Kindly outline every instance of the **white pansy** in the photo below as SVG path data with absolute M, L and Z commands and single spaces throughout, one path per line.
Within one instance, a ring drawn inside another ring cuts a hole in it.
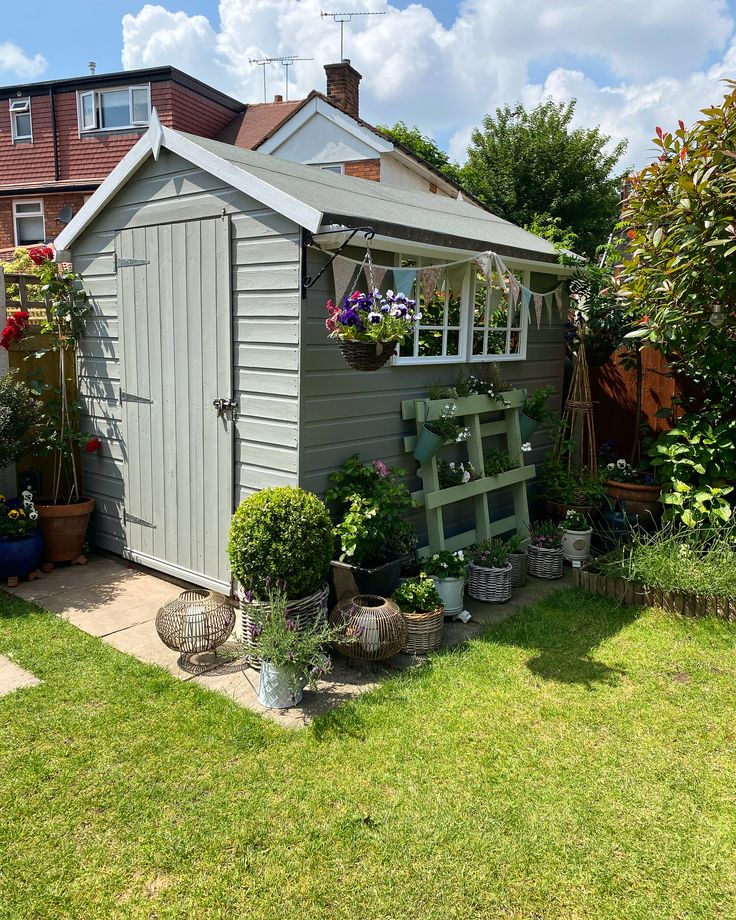
M 616 467 L 616 465 L 612 462 L 611 462 L 607 464 L 607 469 L 610 470 L 614 470 Z
M 38 518 L 38 513 L 34 510 L 28 514 L 29 519 L 33 521 L 37 520 Z
M 532 446 L 530 442 L 525 442 L 522 446 L 521 448 L 522 452 L 529 452 L 532 450 Z
M 627 464 L 626 460 L 622 459 L 618 459 L 616 462 L 616 466 L 621 470 L 625 469 L 627 465 Z

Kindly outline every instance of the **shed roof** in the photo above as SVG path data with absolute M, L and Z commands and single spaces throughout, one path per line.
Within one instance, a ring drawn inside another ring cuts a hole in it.
M 84 229 L 131 178 L 149 156 L 158 157 L 161 147 L 166 148 L 312 231 L 333 223 L 369 224 L 381 235 L 464 250 L 493 250 L 502 255 L 549 263 L 558 261 L 558 254 L 549 242 L 469 203 L 426 192 L 405 190 L 330 172 L 163 127 L 157 117 L 152 115 L 151 126 L 59 235 L 55 244 L 59 250 L 66 250 Z

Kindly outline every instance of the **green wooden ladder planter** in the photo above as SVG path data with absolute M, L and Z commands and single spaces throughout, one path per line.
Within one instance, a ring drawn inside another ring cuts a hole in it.
M 534 465 L 525 466 L 521 449 L 520 414 L 525 397 L 523 390 L 514 390 L 504 394 L 506 404 L 482 395 L 450 400 L 456 407 L 456 416 L 463 419 L 470 432 L 467 442 L 468 458 L 474 469 L 482 472 L 484 468 L 483 438 L 495 435 L 506 436 L 508 456 L 520 458 L 518 467 L 493 477 L 484 476 L 461 485 L 440 489 L 436 456 L 420 465 L 423 489 L 411 495 L 418 506 L 425 509 L 429 545 L 420 549 L 420 555 L 425 556 L 443 549 L 455 551 L 513 530 L 523 538 L 528 537 L 528 511 L 527 482 L 535 476 Z M 440 417 L 449 399 L 435 400 L 406 400 L 401 403 L 402 419 L 415 421 L 417 434 L 404 437 L 404 446 L 407 453 L 413 452 L 424 423 Z M 475 529 L 449 537 L 445 533 L 444 510 L 453 504 L 468 499 L 474 500 Z M 507 489 L 513 501 L 513 514 L 491 522 L 488 496 Z M 483 421 L 481 417 L 501 413 L 502 419 Z

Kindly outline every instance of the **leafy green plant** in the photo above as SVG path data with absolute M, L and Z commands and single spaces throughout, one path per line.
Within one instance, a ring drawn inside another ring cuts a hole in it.
M 22 498 L 13 500 L 6 500 L 5 496 L 0 495 L 0 537 L 20 537 L 28 535 L 37 529 L 38 515 L 34 506 L 32 493 L 23 491 Z
M 696 527 L 700 525 L 710 525 L 730 520 L 732 513 L 731 505 L 725 497 L 733 491 L 733 486 L 713 486 L 709 485 L 695 486 L 675 480 L 668 490 L 661 494 L 660 499 L 665 506 L 665 519 L 679 519 L 686 527 Z
M 426 428 L 442 438 L 443 442 L 448 443 L 459 443 L 468 439 L 469 433 L 469 428 L 463 425 L 461 419 L 456 416 L 457 407 L 455 403 L 449 402 L 443 407 L 441 415 L 438 418 L 424 423 Z
M 487 477 L 494 477 L 517 467 L 518 465 L 507 452 L 496 448 L 492 448 L 487 451 L 484 464 L 484 472 Z
M 449 578 L 459 578 L 465 576 L 467 563 L 462 550 L 453 553 L 447 550 L 443 550 L 427 558 L 424 563 L 423 569 L 426 574 L 442 580 Z
M 552 411 L 546 408 L 546 402 L 555 392 L 555 386 L 548 386 L 536 390 L 531 396 L 527 396 L 522 407 L 522 412 L 530 418 L 539 422 L 543 422 L 549 417 L 553 416 Z
M 525 545 L 527 541 L 521 537 L 517 532 L 508 537 L 505 542 L 508 555 L 526 554 L 526 547 Z
M 421 573 L 418 577 L 408 579 L 395 590 L 392 598 L 403 612 L 408 613 L 433 611 L 442 606 L 442 600 L 431 578 L 426 573 Z
M 577 532 L 583 532 L 589 530 L 591 526 L 589 518 L 586 514 L 575 509 L 569 509 L 562 524 L 562 529 L 566 531 Z
M 457 463 L 440 458 L 437 462 L 437 469 L 440 488 L 448 488 L 472 481 L 478 477 L 471 463 L 468 461 Z
M 545 458 L 538 471 L 536 481 L 539 494 L 547 500 L 566 505 L 576 505 L 580 504 L 596 506 L 603 501 L 607 493 L 600 475 L 593 476 L 589 471 L 584 470 L 579 474 L 567 467 L 566 460 L 557 458 L 550 454 Z
M 496 538 L 477 544 L 473 549 L 471 555 L 471 560 L 474 565 L 485 568 L 499 569 L 507 567 L 509 551 L 508 543 Z
M 326 581 L 333 550 L 333 528 L 325 505 L 317 496 L 303 489 L 292 487 L 275 487 L 260 491 L 242 501 L 233 516 L 229 536 L 228 551 L 233 575 L 259 598 L 265 598 L 270 586 L 281 580 L 288 584 L 288 597 L 298 598 L 312 594 Z
M 530 525 L 530 542 L 532 546 L 548 549 L 555 549 L 560 547 L 562 543 L 562 529 L 560 525 L 557 521 L 549 520 L 536 521 Z
M 331 487 L 324 496 L 332 509 L 340 551 L 340 560 L 364 567 L 375 566 L 409 553 L 414 544 L 415 528 L 408 516 L 414 505 L 407 486 L 400 478 L 406 471 L 389 467 L 379 459 L 365 465 L 355 453 L 346 459 L 339 470 L 330 475 Z
M 618 296 L 614 275 L 615 267 L 614 260 L 620 253 L 613 247 L 603 264 L 592 261 L 582 265 L 577 263 L 570 284 L 570 305 L 571 319 L 568 323 L 566 339 L 571 350 L 577 353 L 580 341 L 584 341 L 589 364 L 600 364 L 618 347 L 623 343 L 625 334 L 631 327 L 631 320 L 624 305 Z
M 43 421 L 43 413 L 41 405 L 29 386 L 21 380 L 17 371 L 13 370 L 0 377 L 0 469 L 6 467 L 34 449 L 39 441 L 39 427 Z

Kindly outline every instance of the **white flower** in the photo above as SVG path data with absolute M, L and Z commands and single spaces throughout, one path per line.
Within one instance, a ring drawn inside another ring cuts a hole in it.
M 627 462 L 623 459 L 619 459 L 616 461 L 616 465 L 620 470 L 624 470 L 627 466 Z
M 463 483 L 466 483 L 470 481 L 471 477 L 471 475 L 469 471 L 465 471 L 463 474 L 463 480 L 462 478 Z
M 27 490 L 22 492 L 22 497 L 25 503 L 26 502 L 32 502 L 33 498 L 33 494 L 31 491 Z
M 607 469 L 610 470 L 614 470 L 616 465 L 612 462 L 611 462 L 607 464 Z
M 454 555 L 461 560 L 464 560 L 464 555 L 462 550 L 458 550 Z
M 33 521 L 37 520 L 38 518 L 38 513 L 34 510 L 28 514 L 29 519 Z
M 449 464 L 449 468 L 454 470 L 455 468 L 455 464 L 454 462 L 450 462 Z
M 522 446 L 521 448 L 522 452 L 529 452 L 532 450 L 532 446 L 530 442 L 525 442 Z
M 421 320 L 423 316 L 421 312 L 415 312 L 413 316 L 414 320 L 417 321 Z

